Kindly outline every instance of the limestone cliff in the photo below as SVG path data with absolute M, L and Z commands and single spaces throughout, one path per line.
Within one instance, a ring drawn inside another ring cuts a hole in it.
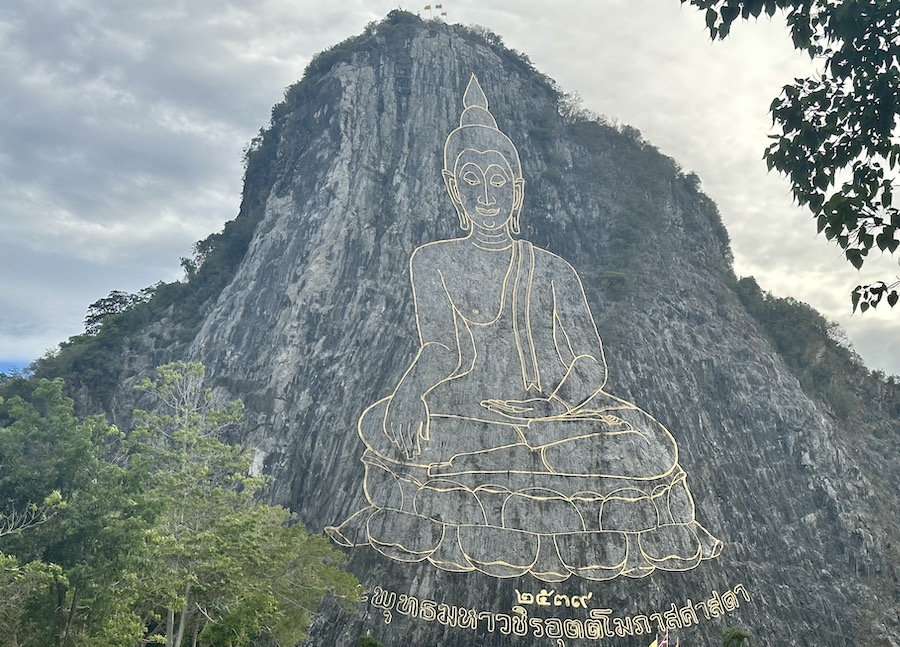
M 566 260 L 577 270 L 604 345 L 609 372 L 607 391 L 649 410 L 676 438 L 699 518 L 724 544 L 720 555 L 689 570 L 596 582 L 574 577 L 554 585 L 527 575 L 508 579 L 436 569 L 427 561 L 399 563 L 368 546 L 350 549 L 351 567 L 371 593 L 354 618 L 326 609 L 309 642 L 315 645 L 351 645 L 368 632 L 385 645 L 647 645 L 654 636 L 642 632 L 641 616 L 670 625 L 685 645 L 715 645 L 724 626 L 747 626 L 759 645 L 891 645 L 884 622 L 896 629 L 896 595 L 884 556 L 886 527 L 877 517 L 897 518 L 897 495 L 872 484 L 860 453 L 866 432 L 849 438 L 827 410 L 810 399 L 736 296 L 727 238 L 714 205 L 698 189 L 698 183 L 633 132 L 586 120 L 563 108 L 559 90 L 518 55 L 505 51 L 492 35 L 396 13 L 366 33 L 321 55 L 273 114 L 273 125 L 265 134 L 267 157 L 252 160 L 250 172 L 269 179 L 257 188 L 265 208 L 237 272 L 208 313 L 187 355 L 205 363 L 220 396 L 243 398 L 248 412 L 241 442 L 256 448 L 260 468 L 273 477 L 271 497 L 296 509 L 312 530 L 319 531 L 365 506 L 358 418 L 367 406 L 391 393 L 419 347 L 409 277 L 409 255 L 421 244 L 463 235 L 441 175 L 444 138 L 459 124 L 461 98 L 472 73 L 480 79 L 500 126 L 518 145 L 526 185 L 520 237 Z M 548 607 L 528 600 L 543 590 L 553 591 Z M 458 607 L 478 611 L 481 616 L 450 619 Z M 508 624 L 524 611 L 532 624 Z M 591 639 L 605 624 L 613 636 Z

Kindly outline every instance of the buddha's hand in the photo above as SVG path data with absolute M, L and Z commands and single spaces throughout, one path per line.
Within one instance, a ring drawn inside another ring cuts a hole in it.
M 387 436 L 404 454 L 409 459 L 415 458 L 421 451 L 421 441 L 429 440 L 429 413 L 426 403 L 419 397 L 409 397 L 405 398 L 395 394 L 389 402 L 385 413 L 384 424 L 384 431 Z
M 526 421 L 542 419 L 556 419 L 567 416 L 570 412 L 570 407 L 561 399 L 554 397 L 546 397 L 542 398 L 534 398 L 523 400 L 503 400 L 491 399 L 482 401 L 480 405 L 493 412 L 514 420 L 522 420 Z

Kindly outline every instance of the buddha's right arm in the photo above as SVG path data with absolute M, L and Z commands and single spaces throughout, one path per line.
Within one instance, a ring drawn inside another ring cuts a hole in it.
M 458 352 L 441 343 L 435 342 L 426 342 L 419 350 L 398 384 L 392 397 L 402 400 L 423 399 L 428 392 L 455 372 L 459 364 Z
M 418 247 L 411 256 L 410 272 L 420 348 L 397 387 L 397 394 L 421 397 L 456 371 L 460 361 L 455 317 L 452 302 L 447 290 L 441 268 L 452 260 L 448 255 L 451 250 L 443 241 Z
M 429 412 L 424 398 L 428 392 L 455 372 L 460 363 L 452 304 L 439 268 L 447 261 L 447 247 L 441 242 L 423 245 L 414 251 L 410 260 L 410 270 L 417 327 L 419 332 L 420 348 L 402 377 L 390 399 L 385 413 L 384 430 L 387 436 L 411 458 L 419 453 L 419 442 L 429 440 Z
M 424 397 L 428 391 L 451 375 L 458 365 L 458 355 L 455 351 L 440 343 L 427 343 L 422 346 L 397 386 L 388 403 L 384 420 L 384 432 L 410 459 L 420 454 L 420 441 L 428 441 L 430 437 L 429 426 L 429 412 Z

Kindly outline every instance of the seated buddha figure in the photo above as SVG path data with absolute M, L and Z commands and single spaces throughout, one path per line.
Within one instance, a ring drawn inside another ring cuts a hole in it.
M 368 407 L 357 422 L 365 469 L 364 492 L 369 505 L 327 532 L 342 546 L 369 545 L 390 558 L 406 562 L 427 561 L 446 571 L 478 571 L 494 577 L 518 577 L 529 573 L 541 581 L 558 582 L 574 575 L 591 580 L 646 576 L 655 570 L 687 570 L 718 554 L 722 544 L 698 523 L 674 438 L 660 423 L 635 405 L 603 391 L 607 373 L 601 342 L 578 273 L 560 257 L 517 237 L 525 187 L 517 148 L 498 128 L 479 83 L 473 75 L 465 92 L 460 125 L 446 138 L 443 177 L 464 233 L 461 237 L 424 244 L 411 254 L 410 268 L 419 347 L 391 394 Z

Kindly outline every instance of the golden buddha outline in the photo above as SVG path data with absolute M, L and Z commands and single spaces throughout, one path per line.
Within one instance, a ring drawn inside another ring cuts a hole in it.
M 391 395 L 370 405 L 359 418 L 358 433 L 364 445 L 364 492 L 369 505 L 327 532 L 341 546 L 369 545 L 386 556 L 402 562 L 428 562 L 441 569 L 460 572 L 479 571 L 493 577 L 533 576 L 541 581 L 560 582 L 574 575 L 596 581 L 649 575 L 655 570 L 684 571 L 718 555 L 723 545 L 696 520 L 693 500 L 678 460 L 678 445 L 665 427 L 635 405 L 604 391 L 607 373 L 602 346 L 578 273 L 563 258 L 516 237 L 526 189 L 517 148 L 498 128 L 476 76 L 472 75 L 464 95 L 460 125 L 445 139 L 443 179 L 465 235 L 422 245 L 409 257 L 419 348 Z

